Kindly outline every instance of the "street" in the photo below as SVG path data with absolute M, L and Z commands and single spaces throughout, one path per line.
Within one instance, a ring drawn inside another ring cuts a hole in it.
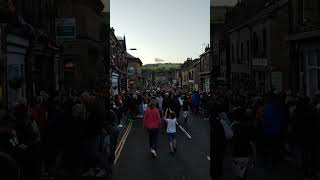
M 169 153 L 169 148 L 168 141 L 166 136 L 165 129 L 162 129 L 160 133 L 158 147 L 157 158 L 153 159 L 149 151 L 148 138 L 146 130 L 142 126 L 142 118 L 133 123 L 122 150 L 115 165 L 114 176 L 114 180 L 140 179 L 169 180 L 210 180 L 209 172 L 210 162 L 207 157 L 208 155 L 210 146 L 209 141 L 209 129 L 210 131 L 209 121 L 204 121 L 200 116 L 190 115 L 188 121 L 189 125 L 189 129 L 182 123 L 181 123 L 191 137 L 191 138 L 186 134 L 177 126 L 177 152 L 175 156 L 171 156 Z M 124 131 L 127 129 L 128 125 L 124 127 Z

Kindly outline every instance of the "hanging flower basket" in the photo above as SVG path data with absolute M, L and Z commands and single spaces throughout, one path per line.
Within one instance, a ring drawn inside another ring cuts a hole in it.
M 22 82 L 23 82 L 22 78 L 15 78 L 17 79 L 13 79 L 9 81 L 9 84 L 10 88 L 14 89 L 18 89 L 22 87 Z

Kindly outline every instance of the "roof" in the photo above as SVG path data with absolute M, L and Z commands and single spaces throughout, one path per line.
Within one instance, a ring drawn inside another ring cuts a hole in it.
M 138 63 L 142 65 L 143 64 L 141 60 L 140 59 L 140 58 L 135 57 L 130 54 L 127 52 L 127 58 L 132 60 L 136 60 Z
M 137 58 L 133 56 L 127 52 L 127 58 Z
M 210 53 L 211 49 L 210 49 L 206 51 L 199 56 L 202 56 L 206 54 Z

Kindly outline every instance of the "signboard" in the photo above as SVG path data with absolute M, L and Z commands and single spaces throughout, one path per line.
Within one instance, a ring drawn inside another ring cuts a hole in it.
M 130 76 L 134 75 L 134 67 L 128 67 L 127 70 L 127 75 Z
M 76 34 L 76 25 L 75 18 L 56 18 L 55 22 L 56 28 L 56 39 L 59 41 L 70 41 L 75 40 Z
M 252 61 L 252 65 L 255 66 L 267 66 L 268 62 L 268 60 L 266 59 L 253 59 Z
M 282 92 L 282 72 L 278 72 L 280 71 L 276 72 L 272 72 L 271 75 L 271 80 L 272 86 L 274 89 L 275 90 L 279 92 Z

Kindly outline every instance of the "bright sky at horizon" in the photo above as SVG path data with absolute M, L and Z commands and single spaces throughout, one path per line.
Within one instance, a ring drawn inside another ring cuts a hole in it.
M 110 0 L 110 26 L 114 28 L 117 36 L 126 36 L 127 49 L 136 48 L 136 51 L 127 50 L 132 55 L 140 58 L 144 64 L 158 63 L 154 59 L 159 59 L 164 60 L 163 63 L 182 63 L 189 57 L 198 58 L 201 53 L 203 53 L 205 47 L 210 41 L 210 1 L 208 0 L 150 0 Z

